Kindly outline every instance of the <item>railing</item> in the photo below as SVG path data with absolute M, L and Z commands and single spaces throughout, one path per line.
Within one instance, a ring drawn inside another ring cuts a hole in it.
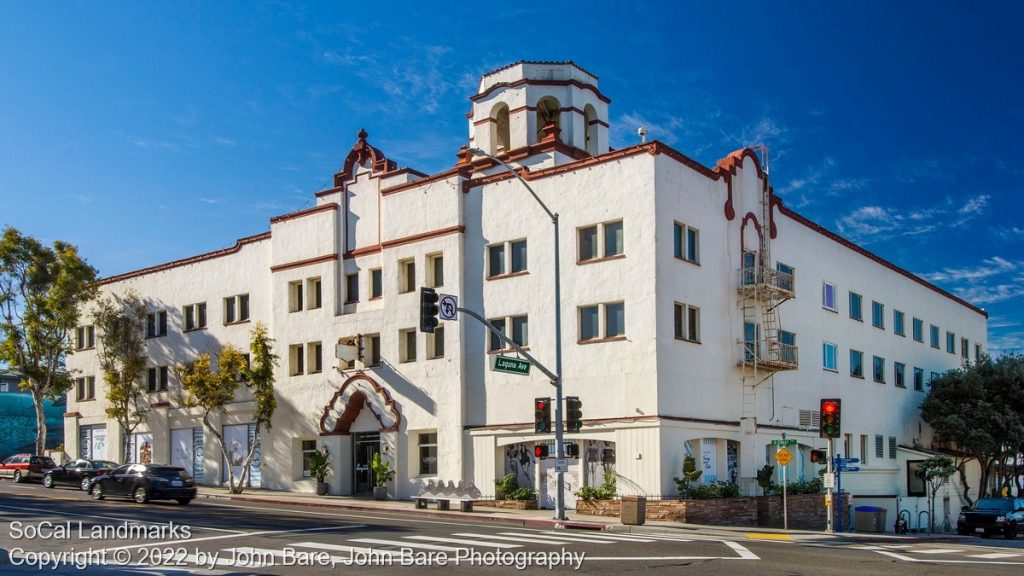
M 789 273 L 780 271 L 774 268 L 763 266 L 754 266 L 739 269 L 739 288 L 741 289 L 760 285 L 793 294 L 795 285 L 794 280 L 794 275 Z
M 749 340 L 740 342 L 741 347 L 742 363 L 749 364 L 755 364 L 761 367 L 776 370 L 796 369 L 799 364 L 797 345 L 786 344 L 778 340 L 761 339 L 763 340 Z

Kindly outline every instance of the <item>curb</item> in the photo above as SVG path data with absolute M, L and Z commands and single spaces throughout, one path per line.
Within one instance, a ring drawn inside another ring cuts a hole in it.
M 196 497 L 208 499 L 283 505 L 310 508 L 330 508 L 341 510 L 378 513 L 382 514 L 413 515 L 423 517 L 500 523 L 525 527 L 604 531 L 609 530 L 609 525 L 602 523 L 570 520 L 564 521 L 553 519 L 479 515 L 468 513 L 421 510 L 394 510 L 366 505 L 333 503 L 329 501 L 308 502 L 283 499 L 200 493 Z

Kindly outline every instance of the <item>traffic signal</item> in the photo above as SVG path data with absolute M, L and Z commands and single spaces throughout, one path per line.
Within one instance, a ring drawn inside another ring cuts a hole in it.
M 438 324 L 438 316 L 439 312 L 438 303 L 439 297 L 434 289 L 425 287 L 420 287 L 420 303 L 421 307 L 420 314 L 420 331 L 426 333 L 433 333 Z
M 578 397 L 572 396 L 565 397 L 566 413 L 566 429 L 570 432 L 579 432 L 582 428 L 582 403 Z
M 820 404 L 820 430 L 819 435 L 823 438 L 839 438 L 841 427 L 841 399 L 821 399 Z
M 825 450 L 815 450 L 810 451 L 810 459 L 812 463 L 819 464 L 823 465 L 827 463 L 827 454 Z
M 547 433 L 551 431 L 551 398 L 535 398 L 535 432 Z
M 534 450 L 534 452 L 537 459 L 546 459 L 549 455 L 549 449 L 547 444 L 536 444 Z
M 579 445 L 575 443 L 566 443 L 564 448 L 566 457 L 569 458 L 579 458 Z

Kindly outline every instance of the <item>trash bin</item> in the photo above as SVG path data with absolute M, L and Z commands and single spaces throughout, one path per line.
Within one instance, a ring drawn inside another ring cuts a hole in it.
M 886 509 L 873 506 L 856 506 L 854 513 L 854 531 L 861 532 L 880 533 L 885 531 L 885 527 Z
M 645 521 L 646 505 L 646 498 L 642 496 L 622 496 L 621 501 L 620 520 L 622 524 L 631 525 L 643 525 Z

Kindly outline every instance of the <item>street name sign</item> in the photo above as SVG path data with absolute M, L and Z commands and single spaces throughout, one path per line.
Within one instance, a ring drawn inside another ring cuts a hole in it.
M 491 369 L 495 371 L 521 375 L 529 375 L 531 364 L 527 361 L 516 358 L 503 356 L 492 356 L 492 362 Z
M 441 294 L 439 298 L 438 307 L 440 320 L 457 320 L 458 296 L 446 294 Z
M 771 441 L 773 445 L 778 447 L 789 446 L 794 446 L 798 444 L 797 439 L 775 439 Z

